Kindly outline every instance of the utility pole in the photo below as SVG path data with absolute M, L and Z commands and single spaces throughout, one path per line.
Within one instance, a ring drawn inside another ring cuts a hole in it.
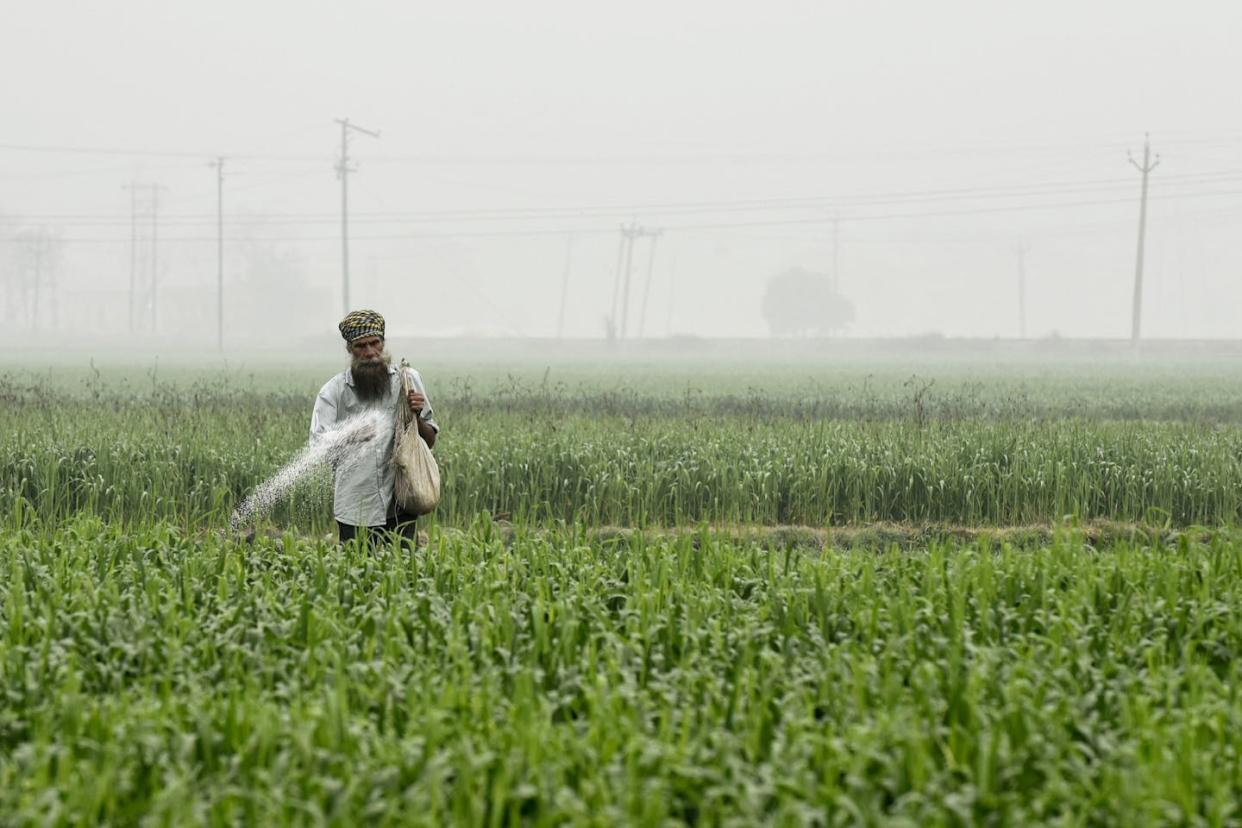
M 832 269 L 831 280 L 833 292 L 839 294 L 839 272 L 838 268 L 839 260 L 839 230 L 840 220 L 838 215 L 834 214 L 833 219 L 833 238 Z
M 215 167 L 217 176 L 217 350 L 222 353 L 223 349 L 223 190 L 225 157 L 218 157 L 208 166 Z
M 41 284 L 43 277 L 44 249 L 46 245 L 47 232 L 46 227 L 41 226 L 36 232 L 34 239 L 33 259 L 34 263 L 33 300 L 31 319 L 31 331 L 39 332 L 39 312 Z
M 612 308 L 610 319 L 615 337 L 620 340 L 624 340 L 628 333 L 628 318 L 632 285 L 634 244 L 638 238 L 652 238 L 639 325 L 639 337 L 643 335 L 657 239 L 663 233 L 662 229 L 649 230 L 632 221 L 627 225 L 621 225 L 620 230 L 620 242 L 617 259 Z M 618 298 L 621 305 L 620 327 L 616 327 Z
M 123 188 L 130 192 L 131 205 L 129 329 L 131 335 L 135 334 L 144 322 L 149 323 L 151 333 L 156 332 L 158 291 L 158 218 L 160 185 L 134 183 Z M 143 250 L 149 255 L 149 261 L 143 258 Z M 144 236 L 143 228 L 150 234 Z M 149 199 L 143 204 L 142 198 Z
M 1025 290 L 1026 285 L 1025 272 L 1025 256 L 1030 250 L 1029 245 L 1020 240 L 1015 247 L 1018 264 L 1018 294 L 1019 316 L 1019 339 L 1026 340 L 1026 319 Z
M 1142 286 L 1144 255 L 1146 213 L 1149 175 L 1158 165 L 1160 160 L 1158 154 L 1152 160 L 1149 136 L 1145 134 L 1143 161 L 1141 165 L 1131 155 L 1129 161 L 1142 175 L 1140 208 L 1135 279 L 1132 312 L 1132 328 L 1131 339 L 1133 345 L 1137 345 L 1141 337 Z
M 649 294 L 652 280 L 657 243 L 663 232 L 662 228 L 644 232 L 651 240 L 649 250 L 649 256 L 641 311 L 640 315 L 638 335 L 640 339 L 644 336 Z
M 560 306 L 557 329 L 557 339 L 563 338 L 567 299 L 570 276 L 574 236 L 571 232 L 567 237 Z
M 135 331 L 135 298 L 137 267 L 137 185 L 135 181 L 127 188 L 130 192 L 131 222 L 129 297 L 128 308 L 128 321 L 129 333 L 132 337 Z
M 351 131 L 361 133 L 377 139 L 381 136 L 379 132 L 368 130 L 351 123 L 349 118 L 335 120 L 341 125 L 340 148 L 340 156 L 337 168 L 338 176 L 341 182 L 341 221 L 343 313 L 347 314 L 351 311 L 349 293 L 349 245 L 348 222 L 348 175 L 356 170 L 351 169 L 348 155 L 349 135 Z
M 59 330 L 59 292 L 57 283 L 59 262 L 61 252 L 60 239 L 45 225 L 41 225 L 30 233 L 28 250 L 33 276 L 31 287 L 31 305 L 30 326 L 33 331 L 42 331 L 41 321 L 43 308 L 46 304 L 51 330 Z
M 615 268 L 614 287 L 609 323 L 613 338 L 620 338 L 617 326 L 617 316 L 620 293 L 622 266 L 628 239 L 629 227 L 624 224 L 620 226 L 619 244 Z
M 642 228 L 632 224 L 625 232 L 626 237 L 625 274 L 622 302 L 622 316 L 620 332 L 620 339 L 624 340 L 628 332 L 628 315 L 630 300 L 634 241 L 643 233 Z
M 628 318 L 631 290 L 634 244 L 637 239 L 647 237 L 652 239 L 649 258 L 646 289 L 645 289 L 638 333 L 641 337 L 645 323 L 645 313 L 649 291 L 652 270 L 654 265 L 655 241 L 662 233 L 661 229 L 649 230 L 632 222 L 627 226 L 622 226 L 622 250 L 624 254 L 624 267 L 625 277 L 622 289 L 622 313 L 619 339 L 625 339 L 628 333 Z
M 46 266 L 52 329 L 59 331 L 59 296 L 58 279 L 61 256 L 60 239 L 54 234 L 47 234 L 46 239 L 47 247 L 46 251 L 47 259 Z
M 152 207 L 151 220 L 151 268 L 150 309 L 151 333 L 155 335 L 158 331 L 158 284 L 159 280 L 158 257 L 158 235 L 159 185 L 152 183 L 151 188 Z

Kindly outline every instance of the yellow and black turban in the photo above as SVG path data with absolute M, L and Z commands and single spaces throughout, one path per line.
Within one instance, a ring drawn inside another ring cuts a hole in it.
M 378 336 L 382 338 L 385 336 L 385 321 L 382 315 L 373 310 L 363 309 L 349 312 L 338 326 L 342 336 L 346 341 L 351 343 L 359 338 L 371 336 Z

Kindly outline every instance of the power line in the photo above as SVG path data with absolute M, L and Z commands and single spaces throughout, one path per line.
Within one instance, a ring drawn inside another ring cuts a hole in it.
M 850 217 L 849 222 L 896 220 L 900 219 L 971 215 L 1101 206 L 1128 203 L 1130 199 L 1102 199 L 1095 200 L 1022 205 L 1015 205 L 935 211 L 877 214 L 857 214 Z M 814 217 L 728 223 L 730 222 L 672 225 L 667 226 L 669 230 L 707 230 L 752 227 L 817 224 L 822 224 L 822 218 Z M 1193 193 L 1164 196 L 1169 199 L 1242 195 L 1242 190 Z
M 180 150 L 146 149 L 88 146 L 13 144 L 0 144 L 0 150 L 8 151 L 55 154 L 137 157 L 200 159 L 205 156 L 218 156 L 218 152 L 201 150 Z M 233 153 L 230 157 L 248 160 L 258 160 L 275 162 L 324 160 L 322 156 L 299 156 Z
M 379 156 L 369 159 L 374 163 L 564 166 L 594 165 L 673 164 L 699 165 L 703 164 L 843 161 L 858 158 L 919 158 L 968 154 L 974 156 L 1037 152 L 1076 152 L 1084 150 L 1113 150 L 1124 146 L 1124 141 L 1097 141 L 1093 142 L 1036 143 L 995 145 L 985 144 L 969 144 L 911 149 L 899 147 L 858 149 L 844 148 L 834 151 L 794 152 L 699 152 L 675 155 L 629 154 L 567 155 L 526 154 L 494 155 L 429 153 Z M 31 153 L 192 159 L 226 154 L 232 159 L 272 162 L 321 161 L 324 156 L 298 154 L 222 152 L 202 149 L 176 150 L 149 148 L 2 143 L 0 150 Z M 1242 145 L 1242 134 L 1207 138 L 1187 138 L 1165 141 L 1172 146 L 1210 147 Z
M 850 223 L 977 215 L 984 215 L 1107 206 L 1130 203 L 1129 198 L 1117 198 L 941 210 L 881 213 L 854 213 L 849 218 Z M 468 238 L 562 236 L 569 232 L 584 234 L 606 234 L 614 231 L 601 228 L 573 227 L 561 227 L 516 230 L 419 232 L 376 234 L 356 237 L 368 241 L 388 241 L 436 238 Z M 767 227 L 822 225 L 824 219 L 819 216 L 754 220 L 669 224 L 663 226 L 666 231 L 707 231 Z M 228 241 L 285 242 L 306 242 L 331 241 L 340 237 L 296 235 L 239 237 Z M 1161 195 L 1158 201 L 1242 195 L 1242 190 L 1220 190 L 1218 191 Z M 211 241 L 214 237 L 204 236 L 165 237 L 162 241 L 195 242 Z M 78 243 L 115 242 L 121 240 L 98 237 L 65 238 Z
M 80 177 L 79 176 L 127 174 L 132 173 L 132 166 L 114 167 L 33 172 L 0 172 L 0 179 L 13 180 L 29 180 Z M 182 164 L 151 167 L 144 167 L 145 172 L 156 172 L 174 170 L 186 170 L 193 169 L 191 165 Z
M 860 208 L 930 202 L 975 199 L 1041 198 L 1063 195 L 1101 193 L 1128 188 L 1132 183 L 1126 179 L 1102 179 L 1094 181 L 917 191 L 857 195 L 850 197 L 816 196 L 743 200 L 651 203 L 562 207 L 468 208 L 459 209 L 350 212 L 350 223 L 394 223 L 407 220 L 442 223 L 465 220 L 482 221 L 514 221 L 556 218 L 585 219 L 646 212 L 662 215 L 791 210 L 816 210 L 844 206 Z M 322 212 L 293 213 L 267 212 L 252 214 L 254 222 L 312 224 L 338 222 L 341 216 Z M 124 220 L 112 214 L 66 213 L 24 214 L 29 219 L 75 222 L 81 226 L 122 224 Z M 1174 184 L 1234 183 L 1242 180 L 1242 171 L 1222 171 L 1214 173 L 1165 178 Z M 165 216 L 167 225 L 214 224 L 215 216 L 205 212 Z M 1234 194 L 1230 191 L 1207 190 L 1188 193 L 1173 191 L 1170 196 Z

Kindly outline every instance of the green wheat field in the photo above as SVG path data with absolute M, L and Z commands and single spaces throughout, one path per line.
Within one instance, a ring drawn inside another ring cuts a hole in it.
M 228 530 L 231 510 L 305 444 L 313 394 L 338 364 L 171 365 L 135 360 L 96 365 L 85 358 L 49 367 L 0 365 L 0 825 L 824 825 L 1242 825 L 1242 366 L 1225 361 L 982 364 L 752 360 L 736 366 L 618 359 L 560 364 L 417 358 L 437 412 L 443 499 L 419 548 L 336 546 L 327 473 L 314 474 L 248 533 Z

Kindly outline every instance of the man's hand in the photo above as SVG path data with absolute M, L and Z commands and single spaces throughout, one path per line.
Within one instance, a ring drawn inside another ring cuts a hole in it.
M 411 412 L 416 416 L 419 416 L 426 405 L 426 396 L 415 390 L 409 390 L 407 397 Z

